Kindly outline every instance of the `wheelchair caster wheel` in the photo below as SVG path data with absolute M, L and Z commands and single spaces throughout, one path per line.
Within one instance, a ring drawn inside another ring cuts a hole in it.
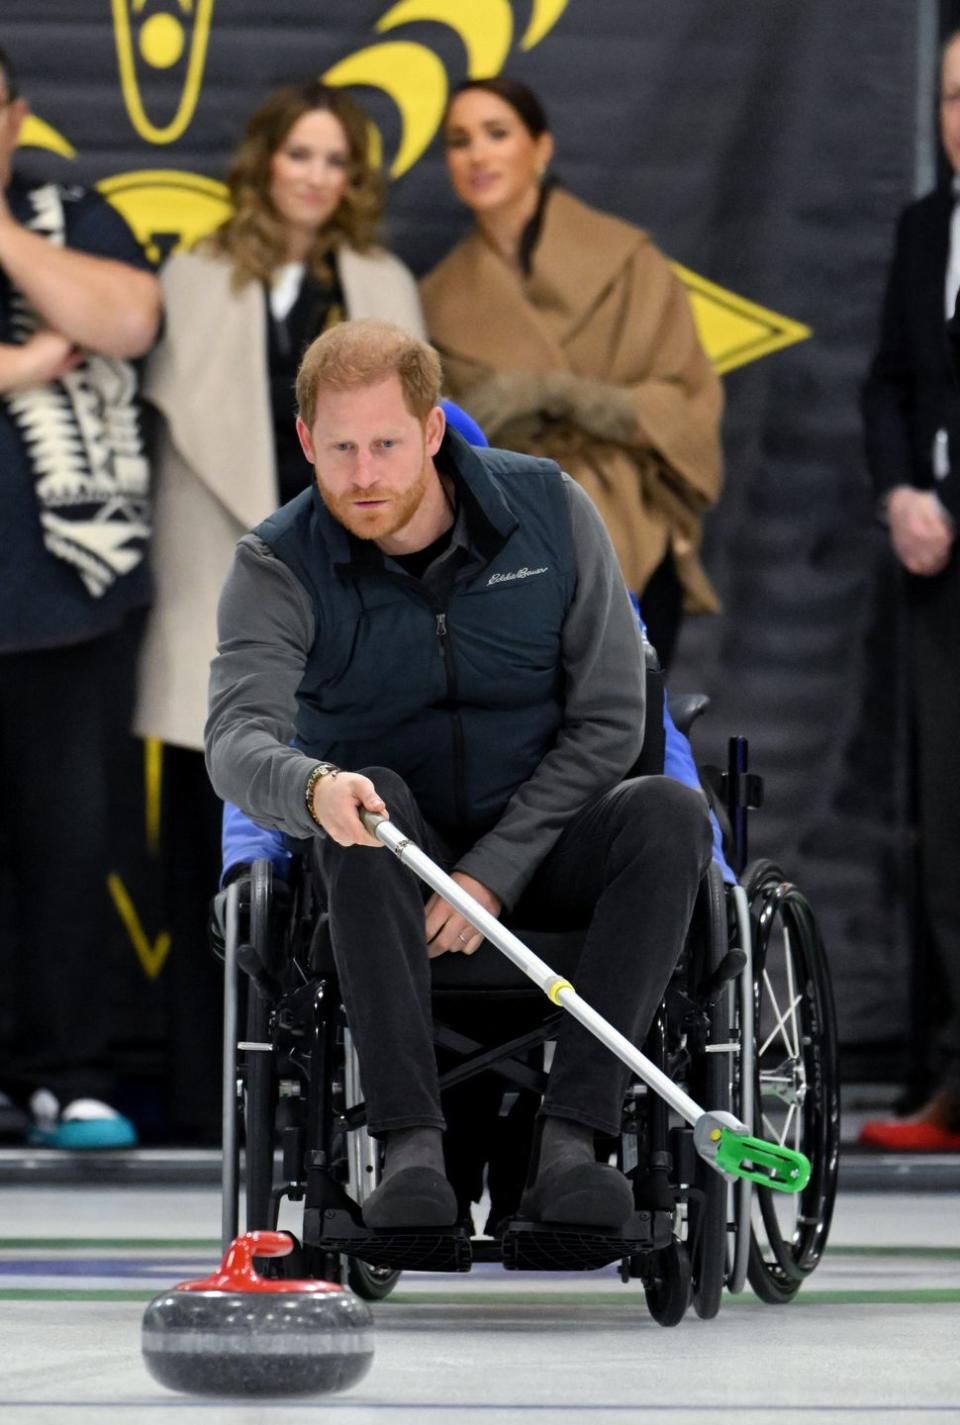
M 677 1325 L 685 1314 L 691 1298 L 692 1276 L 690 1259 L 685 1245 L 675 1238 L 671 1245 L 646 1255 L 638 1264 L 649 1313 L 659 1325 L 667 1327 Z
M 179 1392 L 211 1396 L 323 1394 L 344 1389 L 358 1382 L 369 1370 L 373 1356 L 373 1320 L 368 1306 L 338 1284 L 321 1281 L 269 1280 L 256 1274 L 252 1259 L 287 1254 L 292 1242 L 286 1234 L 262 1232 L 239 1237 L 230 1247 L 219 1270 L 206 1279 L 182 1283 L 152 1300 L 143 1317 L 142 1348 L 146 1367 L 159 1383 Z
M 346 1262 L 346 1283 L 361 1298 L 368 1301 L 385 1299 L 394 1289 L 400 1279 L 401 1271 L 375 1266 L 351 1256 Z

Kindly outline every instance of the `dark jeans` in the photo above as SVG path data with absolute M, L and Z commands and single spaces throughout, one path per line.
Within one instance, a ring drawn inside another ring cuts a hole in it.
M 592 803 L 570 823 L 537 872 L 511 919 L 516 924 L 589 924 L 575 983 L 584 999 L 636 1044 L 644 1040 L 683 945 L 700 880 L 710 860 L 711 838 L 705 803 L 699 794 L 664 776 L 626 781 Z M 331 940 L 348 1017 L 358 1052 L 372 1133 L 418 1125 L 444 1127 L 431 1030 L 430 972 L 424 939 L 424 885 L 389 852 L 362 847 L 342 848 L 327 838 L 317 838 L 315 857 L 328 894 Z M 577 1023 L 568 1018 L 561 1029 L 543 1110 L 611 1134 L 619 1133 L 621 1106 L 630 1071 Z M 424 820 L 405 782 L 386 768 L 364 768 L 386 803 L 395 822 L 432 857 L 449 867 L 455 860 L 449 848 Z
M 9 928 L 9 970 L 2 994 L 14 1017 L 14 1035 L 0 1067 L 0 1083 L 21 1098 L 40 1085 L 51 1089 L 64 1105 L 77 1097 L 109 1097 L 114 1071 L 109 1053 L 111 964 L 106 950 L 110 909 L 107 888 L 113 763 L 120 740 L 129 736 L 133 680 L 141 619 L 135 615 L 119 631 L 72 647 L 0 656 L 0 801 L 3 807 L 4 917 Z

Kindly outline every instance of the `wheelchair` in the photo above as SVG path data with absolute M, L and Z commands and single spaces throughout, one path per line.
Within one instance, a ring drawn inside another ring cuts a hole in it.
M 727 879 L 715 859 L 701 885 L 686 944 L 643 1049 L 650 1059 L 707 1109 L 733 1112 L 758 1135 L 806 1154 L 813 1168 L 804 1190 L 789 1197 L 743 1179 L 728 1181 L 695 1151 L 692 1131 L 645 1084 L 633 1083 L 624 1102 L 620 1137 L 597 1147 L 631 1179 L 637 1208 L 620 1232 L 527 1222 L 512 1203 L 492 1233 L 475 1231 L 466 1206 L 471 1192 L 449 1172 L 464 1209 L 459 1225 L 449 1229 L 375 1231 L 363 1224 L 361 1207 L 380 1179 L 379 1145 L 368 1135 L 358 1060 L 342 1007 L 327 935 L 322 893 L 296 859 L 285 879 L 269 859 L 259 857 L 217 898 L 225 939 L 222 1238 L 227 1245 L 240 1228 L 241 1136 L 244 1148 L 245 1230 L 276 1228 L 282 1198 L 304 1206 L 293 1255 L 261 1266 L 345 1283 L 368 1301 L 388 1297 L 404 1270 L 467 1272 L 475 1262 L 496 1262 L 508 1270 L 589 1270 L 618 1263 L 622 1282 L 640 1280 L 650 1315 L 663 1326 L 677 1325 L 691 1305 L 702 1319 L 717 1315 L 724 1290 L 739 1293 L 748 1282 L 767 1304 L 789 1303 L 824 1254 L 836 1190 L 839 1142 L 839 1093 L 834 1009 L 825 952 L 809 903 L 772 861 L 747 861 L 747 814 L 763 800 L 761 779 L 749 771 L 746 739 L 731 738 L 727 769 L 703 768 L 700 778 L 722 833 Z M 562 1017 L 516 969 L 488 944 L 472 957 L 446 955 L 432 961 L 434 1025 L 442 1094 L 496 1077 L 500 1102 L 496 1120 L 522 1170 L 551 1044 Z M 555 970 L 572 977 L 584 932 L 510 928 Z M 664 770 L 663 727 L 648 727 L 638 773 Z M 669 700 L 672 719 L 685 736 L 709 700 L 698 696 Z M 648 669 L 648 708 L 664 704 L 659 671 Z

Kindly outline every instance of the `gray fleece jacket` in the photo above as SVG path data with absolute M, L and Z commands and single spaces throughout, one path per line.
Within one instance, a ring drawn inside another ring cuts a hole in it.
M 586 804 L 621 781 L 639 757 L 644 733 L 645 666 L 638 625 L 606 530 L 588 496 L 565 475 L 576 558 L 577 589 L 562 629 L 563 718 L 556 740 L 530 778 L 515 791 L 498 823 L 461 856 L 456 868 L 488 886 L 510 909 L 571 819 Z M 207 765 L 215 790 L 257 821 L 299 839 L 323 834 L 310 818 L 304 789 L 316 761 L 289 745 L 294 734 L 298 690 L 316 637 L 311 597 L 292 571 L 253 533 L 241 540 L 219 604 L 218 653 L 211 666 L 209 715 L 206 728 Z M 470 533 L 461 508 L 448 548 L 422 576 L 427 584 L 457 547 L 470 547 Z

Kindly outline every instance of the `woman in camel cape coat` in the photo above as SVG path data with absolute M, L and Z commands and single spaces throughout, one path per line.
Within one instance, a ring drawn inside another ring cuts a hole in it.
M 719 430 L 723 402 L 720 383 L 699 342 L 685 289 L 645 231 L 590 207 L 560 187 L 539 182 L 552 145 L 540 101 L 515 80 L 466 82 L 453 94 L 445 122 L 448 162 L 456 191 L 477 215 L 478 225 L 420 284 L 428 330 L 442 357 L 449 394 L 469 410 L 493 444 L 554 458 L 588 491 L 605 520 L 629 587 L 640 594 L 669 551 L 688 611 L 714 611 L 719 606 L 698 558 L 703 516 L 719 496 L 723 472 Z M 506 254 L 497 238 L 526 201 L 535 212 Z M 534 164 L 529 199 L 518 187 L 523 163 Z M 494 119 L 517 130 L 505 138 L 494 129 Z M 482 181 L 470 188 L 475 169 Z
M 710 611 L 718 607 L 697 556 L 703 515 L 717 499 L 722 481 L 718 428 L 722 405 L 721 387 L 698 341 L 685 289 L 645 232 L 586 205 L 558 187 L 546 197 L 542 225 L 528 276 L 509 268 L 476 230 L 456 246 L 420 285 L 428 329 L 442 356 L 448 391 L 477 418 L 493 443 L 554 458 L 588 491 L 604 517 L 630 588 L 640 590 L 671 548 L 690 611 Z M 638 425 L 647 439 L 635 440 Z

